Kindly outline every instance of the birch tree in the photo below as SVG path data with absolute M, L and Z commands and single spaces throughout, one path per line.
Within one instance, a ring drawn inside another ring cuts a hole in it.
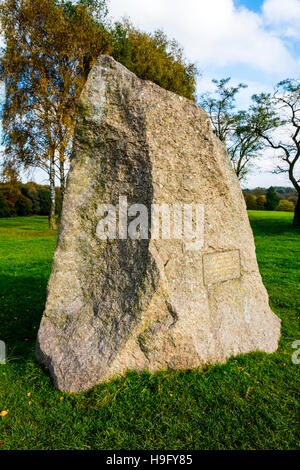
M 101 7 L 105 3 L 85 0 L 74 5 L 70 2 L 57 2 L 53 0 L 8 0 L 0 5 L 1 22 L 5 37 L 6 47 L 0 62 L 0 79 L 5 82 L 6 96 L 3 113 L 3 126 L 5 138 L 6 158 L 16 158 L 23 163 L 24 167 L 36 166 L 48 173 L 51 198 L 51 208 L 49 216 L 50 228 L 55 229 L 55 173 L 60 181 L 62 193 L 65 187 L 65 162 L 69 158 L 76 115 L 78 98 L 86 79 L 87 74 L 98 54 L 110 52 L 110 35 L 93 17 L 96 7 Z

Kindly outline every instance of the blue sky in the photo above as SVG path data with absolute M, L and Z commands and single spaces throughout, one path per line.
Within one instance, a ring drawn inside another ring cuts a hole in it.
M 175 38 L 183 47 L 187 58 L 196 64 L 200 74 L 197 86 L 198 93 L 212 90 L 211 78 L 231 77 L 233 83 L 243 82 L 249 86 L 240 95 L 238 102 L 239 109 L 248 107 L 252 94 L 263 91 L 271 91 L 276 83 L 285 78 L 299 78 L 300 62 L 300 0 L 184 0 L 125 0 L 109 0 L 111 20 L 119 20 L 123 17 L 129 17 L 134 25 L 148 31 L 153 31 L 158 28 L 163 29 L 170 38 Z M 277 185 L 292 185 L 285 175 L 274 175 L 270 172 L 276 164 L 276 156 L 271 152 L 266 152 L 250 175 L 245 185 L 249 187 Z M 37 171 L 32 177 L 37 181 L 41 181 L 42 177 Z
M 234 4 L 238 7 L 240 6 L 244 6 L 248 8 L 248 9 L 256 12 L 260 12 L 263 2 L 263 0 L 234 0 Z

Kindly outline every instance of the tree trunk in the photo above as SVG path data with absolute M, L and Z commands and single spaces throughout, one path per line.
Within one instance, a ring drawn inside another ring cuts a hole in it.
M 51 156 L 50 157 L 50 200 L 51 202 L 50 207 L 49 222 L 49 226 L 51 230 L 55 230 L 56 229 L 55 210 L 55 195 L 56 197 L 55 190 L 55 173 L 54 158 L 55 152 L 53 151 Z
M 298 227 L 300 227 L 300 195 L 299 193 L 297 203 L 295 209 L 294 217 L 293 222 L 293 226 Z
M 61 193 L 61 197 L 63 202 L 63 199 L 65 191 L 65 179 L 64 164 L 64 160 L 62 159 L 60 159 L 60 177 Z

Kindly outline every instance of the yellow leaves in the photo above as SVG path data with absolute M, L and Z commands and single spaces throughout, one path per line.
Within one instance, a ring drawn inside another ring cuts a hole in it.
M 8 413 L 8 411 L 6 410 L 4 410 L 0 412 L 0 416 L 3 417 L 7 415 Z
M 47 162 L 49 136 L 57 135 L 58 130 L 63 122 L 62 153 L 69 147 L 72 138 L 78 99 L 87 74 L 86 63 L 87 57 L 92 61 L 101 53 L 105 53 L 108 48 L 110 34 L 106 31 L 106 43 L 101 40 L 102 30 L 91 19 L 87 11 L 82 7 L 79 22 L 77 15 L 65 15 L 64 10 L 53 0 L 40 0 L 36 2 L 21 2 L 19 10 L 14 0 L 7 0 L 0 14 L 0 18 L 5 26 L 7 48 L 5 54 L 0 59 L 0 78 L 6 83 L 6 110 L 3 125 L 6 134 L 12 138 L 20 160 L 27 161 L 23 149 L 29 149 L 34 162 Z M 16 123 L 22 121 L 21 133 Z M 32 133 L 33 128 L 39 131 Z

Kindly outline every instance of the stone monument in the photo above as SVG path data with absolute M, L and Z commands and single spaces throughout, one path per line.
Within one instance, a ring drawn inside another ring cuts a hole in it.
M 270 309 L 266 290 L 262 282 L 256 259 L 254 242 L 241 189 L 223 144 L 214 136 L 208 115 L 191 101 L 169 92 L 150 82 L 142 80 L 108 56 L 100 56 L 91 71 L 81 96 L 75 132 L 73 154 L 62 211 L 60 230 L 48 287 L 48 297 L 37 340 L 37 359 L 49 369 L 55 384 L 60 390 L 80 392 L 130 369 L 138 370 L 181 369 L 195 368 L 208 363 L 221 363 L 231 356 L 252 351 L 274 352 L 277 348 L 280 332 L 280 321 Z

